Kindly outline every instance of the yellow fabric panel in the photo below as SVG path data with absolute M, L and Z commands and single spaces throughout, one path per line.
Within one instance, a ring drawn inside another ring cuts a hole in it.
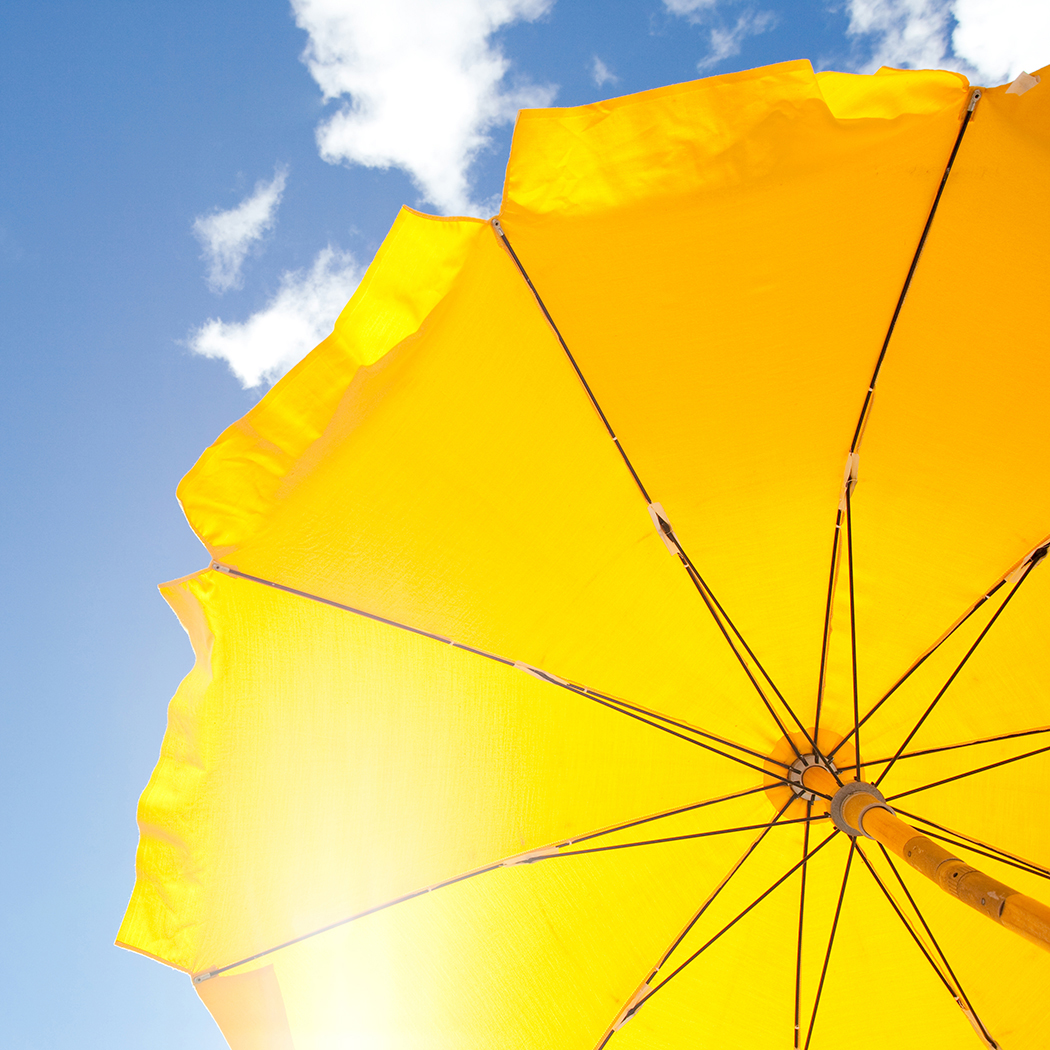
M 875 78 L 833 73 L 815 75 L 809 61 L 795 61 L 667 87 L 578 107 L 521 111 L 515 129 L 500 215 L 508 218 L 521 210 L 531 215 L 580 216 L 614 211 L 646 201 L 667 200 L 733 188 L 763 175 L 783 173 L 785 140 L 768 134 L 767 123 L 792 124 L 806 111 L 842 119 L 900 119 L 902 115 L 933 115 L 957 108 L 965 94 L 966 78 L 942 71 L 889 71 Z M 674 254 L 686 254 L 684 242 Z
M 959 74 L 947 71 L 922 70 L 918 75 L 914 71 L 882 67 L 874 77 L 830 71 L 819 72 L 816 77 L 821 96 L 837 119 L 893 119 L 904 113 L 935 115 L 958 100 L 960 85 L 967 87 L 966 79 Z
M 1033 90 L 1019 97 L 999 88 L 985 92 L 966 134 L 880 376 L 870 420 L 860 452 L 860 479 L 854 498 L 861 682 L 866 702 L 873 702 L 955 619 L 1050 534 L 1050 462 L 1044 452 L 1050 442 L 1050 366 L 1044 309 L 1048 271 L 1044 246 L 1050 236 L 1050 199 L 1044 189 L 1050 152 L 1050 94 Z M 1045 678 L 1038 695 L 1030 694 L 1032 725 L 1044 723 Z M 1045 632 L 1046 613 L 1030 607 Z M 965 709 L 957 696 L 950 710 L 962 715 Z M 1019 617 L 1012 611 L 1005 614 L 1015 625 Z M 1023 587 L 1041 586 L 1034 577 Z
M 448 290 L 471 243 L 485 227 L 478 219 L 438 219 L 403 208 L 329 337 L 284 377 L 279 386 L 238 422 L 229 427 L 201 457 L 179 486 L 178 496 L 193 528 L 214 555 L 220 556 L 240 543 L 280 497 L 299 461 L 324 432 L 344 392 L 360 366 L 371 364 L 417 330 Z
M 916 748 L 935 746 L 962 739 L 977 739 L 998 734 L 1028 730 L 1050 724 L 1050 647 L 1046 644 L 1050 631 L 1050 573 L 1046 562 L 1036 568 L 987 635 L 974 655 L 946 693 L 911 745 Z M 1014 740 L 1012 753 L 1019 753 L 1043 746 L 1050 741 L 1033 737 Z
M 684 842 L 542 862 L 528 868 L 501 869 L 378 914 L 280 954 L 275 964 L 296 1037 L 296 1050 L 334 1050 L 350 1041 L 393 1050 L 488 1050 L 549 1047 L 592 1048 L 646 974 L 692 916 L 698 899 L 740 852 L 746 837 L 729 836 L 703 843 Z
M 508 176 L 502 224 L 654 500 L 662 502 L 684 546 L 790 701 L 812 722 L 833 526 L 849 447 L 867 385 L 968 98 L 964 81 L 950 74 L 924 72 L 851 79 L 853 111 L 864 87 L 884 109 L 884 84 L 897 85 L 901 109 L 891 118 L 836 118 L 821 94 L 821 83 L 803 63 L 717 78 L 621 100 L 612 107 L 522 114 Z M 548 169 L 568 164 L 572 173 L 614 165 L 617 193 L 598 207 L 588 175 L 579 207 Z M 552 179 L 551 201 L 538 196 Z
M 295 1050 L 279 984 L 272 966 L 265 965 L 257 969 L 233 975 L 223 975 L 195 986 L 199 995 L 220 1028 L 231 1050 Z
M 403 206 L 351 299 L 336 321 L 333 336 L 340 348 L 361 365 L 373 364 L 394 346 L 417 331 L 454 282 L 471 243 L 480 233 L 484 224 L 479 220 L 430 216 Z M 285 390 L 284 397 L 292 397 L 292 392 Z
M 263 523 L 223 560 L 239 570 L 335 600 L 525 663 L 676 717 L 698 720 L 706 730 L 766 749 L 780 736 L 683 570 L 660 541 L 643 501 L 521 277 L 491 228 L 475 241 L 455 284 L 420 332 L 356 375 L 326 431 L 302 458 Z
M 173 702 L 161 760 L 140 803 L 139 879 L 118 940 L 194 973 L 229 964 L 404 895 L 524 851 L 656 812 L 754 786 L 759 774 L 529 675 L 470 653 L 347 612 L 211 570 L 167 588 L 180 614 L 205 623 L 212 639 Z M 750 798 L 747 824 L 767 819 L 768 803 L 762 794 Z
M 1050 630 L 1050 573 L 1046 562 L 1037 566 L 1000 615 L 909 744 L 909 752 L 1033 729 L 1050 724 L 1050 650 L 1045 642 Z M 999 609 L 1010 588 L 1007 584 L 946 642 L 869 721 L 862 730 L 862 752 L 865 761 L 892 755 L 946 683 Z M 1021 738 L 1004 744 L 1014 755 L 1041 746 L 1038 738 Z M 875 647 L 868 645 L 861 652 L 868 653 Z M 899 773 L 895 767 L 893 784 Z M 958 754 L 951 761 L 962 761 Z

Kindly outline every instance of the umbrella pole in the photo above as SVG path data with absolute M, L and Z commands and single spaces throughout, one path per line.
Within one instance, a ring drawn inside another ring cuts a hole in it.
M 1050 907 L 1011 888 L 973 867 L 898 818 L 874 786 L 860 781 L 850 782 L 841 787 L 826 767 L 815 765 L 805 771 L 802 782 L 807 789 L 819 793 L 813 809 L 830 814 L 838 827 L 853 837 L 868 837 L 879 843 L 943 889 L 1000 924 L 1050 952 Z

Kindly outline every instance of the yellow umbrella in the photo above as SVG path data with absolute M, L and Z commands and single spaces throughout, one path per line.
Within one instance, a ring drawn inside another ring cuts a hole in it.
M 873 77 L 820 73 L 800 61 L 570 109 L 525 111 L 517 123 L 501 212 L 492 222 L 401 213 L 332 335 L 202 455 L 178 494 L 214 562 L 162 589 L 192 638 L 197 661 L 172 702 L 161 758 L 141 801 L 138 877 L 118 942 L 188 972 L 234 1050 L 772 1047 L 1044 1047 L 1050 958 L 1041 948 L 1050 853 L 1042 783 L 1050 771 L 1050 572 L 1041 566 L 1050 530 L 1050 366 L 1046 330 L 1050 87 L 1027 75 L 1008 87 L 976 91 L 954 72 L 883 70 Z

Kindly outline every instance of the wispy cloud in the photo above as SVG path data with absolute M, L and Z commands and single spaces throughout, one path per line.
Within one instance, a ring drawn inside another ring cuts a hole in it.
M 204 249 L 203 257 L 208 265 L 206 280 L 212 292 L 221 293 L 242 285 L 241 269 L 250 247 L 274 226 L 277 210 L 287 181 L 287 169 L 279 164 L 272 180 L 258 182 L 253 193 L 234 208 L 196 217 L 192 230 Z
M 663 0 L 665 7 L 669 13 L 687 18 L 691 21 L 700 21 L 705 14 L 713 10 L 717 5 L 717 0 Z
M 709 38 L 710 52 L 697 63 L 698 70 L 702 72 L 715 67 L 727 59 L 740 53 L 743 42 L 747 37 L 763 33 L 775 27 L 777 19 L 772 11 L 746 12 L 739 16 L 734 26 L 730 28 L 715 27 L 710 30 Z
M 698 71 L 705 72 L 719 65 L 727 59 L 740 53 L 743 42 L 747 37 L 763 33 L 777 26 L 777 16 L 771 11 L 758 11 L 748 8 L 741 13 L 732 25 L 725 22 L 717 0 L 663 0 L 665 8 L 669 13 L 686 18 L 690 23 L 712 25 L 708 31 L 709 53 L 696 63 Z
M 244 322 L 227 322 L 212 318 L 190 334 L 187 344 L 194 353 L 225 360 L 245 388 L 255 387 L 264 381 L 274 382 L 331 332 L 336 319 L 358 284 L 362 272 L 351 255 L 328 247 L 320 252 L 310 270 L 285 272 L 279 290 L 267 306 Z
M 591 75 L 594 82 L 599 88 L 607 84 L 614 84 L 619 81 L 619 77 L 612 72 L 602 59 L 595 55 L 592 60 L 591 69 Z
M 850 21 L 848 32 L 860 46 L 863 57 L 857 62 L 860 69 L 871 70 L 881 65 L 916 68 L 954 68 L 989 86 L 1012 80 L 1022 71 L 1037 68 L 1050 58 L 1050 7 L 1045 0 L 846 0 Z
M 523 81 L 509 87 L 505 82 L 511 65 L 491 38 L 497 30 L 518 20 L 533 21 L 548 12 L 554 0 L 382 0 L 291 0 L 297 23 L 310 37 L 303 57 L 326 100 L 345 99 L 342 108 L 319 126 L 317 136 L 321 157 L 330 162 L 349 162 L 376 168 L 400 167 L 410 175 L 425 199 L 447 213 L 480 213 L 484 208 L 473 200 L 468 174 L 472 160 L 489 144 L 488 130 L 511 120 L 519 107 L 548 105 L 557 90 Z

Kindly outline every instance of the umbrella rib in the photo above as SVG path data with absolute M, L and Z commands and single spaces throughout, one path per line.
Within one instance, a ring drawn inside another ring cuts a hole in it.
M 835 828 L 819 845 L 814 848 L 765 890 L 753 901 L 664 979 L 653 987 L 653 991 L 642 1002 L 646 1001 L 663 988 L 757 906 L 760 903 L 803 866 L 840 833 Z
M 789 763 L 773 758 L 757 750 L 734 742 L 699 728 L 689 723 L 675 720 L 651 710 L 599 691 L 572 683 L 568 684 L 581 691 L 590 699 L 609 702 L 659 720 L 681 729 L 694 733 L 707 739 L 750 755 L 763 761 L 780 766 L 786 770 L 790 768 Z
M 858 844 L 857 849 L 858 853 L 888 902 L 957 1005 L 967 1014 L 976 1031 L 984 1038 L 992 1050 L 1000 1050 L 999 1046 L 989 1034 L 973 1010 L 957 982 L 953 986 L 954 976 L 945 958 L 944 963 L 952 979 L 949 979 L 938 965 L 904 914 L 863 850 Z M 936 942 L 930 933 L 931 940 L 936 948 Z M 937 948 L 938 953 L 944 959 L 943 953 Z M 925 921 L 919 916 L 925 926 Z
M 1031 751 L 941 779 L 924 785 L 906 790 L 886 797 L 888 802 L 916 793 L 927 790 L 961 779 L 1003 766 L 1050 751 L 1050 745 L 1042 748 Z
M 853 542 L 852 495 L 850 487 L 847 486 L 846 497 L 848 576 L 851 646 L 852 682 L 853 696 L 856 780 L 860 780 L 861 758 L 858 672 L 855 589 Z
M 255 954 L 195 976 L 194 981 L 198 983 L 281 950 L 412 899 L 476 876 L 497 870 L 517 858 L 510 857 L 401 896 L 276 945 Z M 760 786 L 748 790 L 670 810 L 587 834 L 558 844 L 554 848 L 587 840 L 597 836 L 608 834 L 647 822 L 732 800 L 766 790 L 767 786 Z M 541 853 L 532 858 L 526 852 L 517 863 L 532 863 L 538 860 L 548 859 L 561 854 Z
M 585 834 L 566 841 L 564 845 L 572 845 L 643 824 L 667 817 L 673 816 L 707 807 L 723 802 L 734 800 L 768 790 L 767 785 L 760 785 L 742 791 L 712 799 L 706 800 L 619 824 Z
M 1050 544 L 1044 542 L 1005 574 L 981 597 L 932 645 L 919 657 L 912 664 L 890 688 L 867 712 L 860 720 L 859 724 L 863 726 L 893 695 L 905 682 L 981 608 L 1021 569 L 1035 564 L 1044 557 Z M 853 737 L 853 729 L 828 754 L 829 759 L 833 758 L 837 751 Z
M 862 406 L 850 447 L 850 453 L 856 453 L 870 409 L 873 395 L 878 378 L 907 295 L 909 290 L 953 166 L 977 104 L 983 92 L 977 88 L 971 94 L 965 114 L 947 163 L 890 321 Z
M 987 635 L 1035 567 L 1046 557 L 1048 547 L 1043 547 L 1037 552 L 1038 556 L 1033 555 L 1022 573 L 998 608 L 959 662 L 945 683 L 899 747 L 893 758 L 875 781 L 875 786 L 879 785 L 886 777 L 911 741 L 960 673 L 970 658 Z
M 788 782 L 786 777 L 770 773 L 765 768 L 738 756 L 721 750 L 700 740 L 682 734 L 666 726 L 653 722 L 637 713 L 638 709 L 624 702 L 607 700 L 587 689 L 569 682 L 552 682 L 568 691 L 651 726 L 708 751 L 776 779 L 784 783 Z M 749 753 L 751 749 L 741 748 Z
M 670 957 L 729 882 L 736 874 L 762 841 L 772 826 L 777 823 L 795 800 L 793 796 L 779 810 L 771 823 L 752 842 L 707 898 L 685 927 L 666 950 L 649 975 L 649 981 L 662 968 Z
M 865 865 L 888 902 L 941 981 L 958 1004 L 959 998 L 954 987 L 930 954 L 927 948 L 919 937 L 865 854 L 863 849 L 857 842 L 857 851 Z
M 752 854 L 768 833 L 770 829 L 783 815 L 796 799 L 792 796 L 779 810 L 770 825 L 765 827 L 726 874 L 664 953 L 630 1000 L 634 1005 L 623 1018 L 619 1018 L 607 1029 L 595 1050 L 602 1050 L 619 1027 L 629 1019 L 651 993 L 642 994 L 642 990 L 649 987 L 649 983 L 659 971 L 721 892 Z
M 816 705 L 814 723 L 814 736 L 818 735 L 820 722 L 828 655 L 830 646 L 831 616 L 838 572 L 839 553 L 841 546 L 843 514 L 841 506 L 836 512 L 831 559 L 825 608 L 821 650 L 819 663 Z
M 493 228 L 510 255 L 516 267 L 532 294 L 538 306 L 555 335 L 609 436 L 615 445 L 638 489 L 649 506 L 653 502 L 650 496 L 600 405 L 588 382 L 538 291 L 517 255 L 498 220 L 493 220 Z
M 904 753 L 899 756 L 900 760 L 923 756 L 975 746 L 1029 736 L 1050 733 L 1050 727 L 1041 727 L 1033 729 L 1008 733 L 976 740 L 935 747 Z M 862 766 L 875 766 L 890 762 L 890 758 L 886 757 L 875 760 L 870 759 L 860 764 Z
M 815 741 L 809 739 L 809 734 L 733 621 L 725 611 L 668 524 L 664 523 L 662 529 L 668 543 L 676 548 L 679 558 L 734 654 L 782 733 L 791 743 L 797 758 L 801 755 L 767 697 L 729 635 L 730 630 L 753 661 L 759 672 L 779 699 L 799 729 L 816 751 Z M 615 446 L 648 507 L 653 508 L 653 501 L 561 332 L 498 220 L 493 219 L 493 228 L 528 288 L 576 374 L 590 402 Z
M 960 996 L 985 1037 L 992 1046 L 998 1045 L 976 1012 L 969 997 L 963 987 L 929 925 L 909 890 L 901 874 L 884 845 L 879 842 L 879 847 L 915 913 L 930 939 L 931 943 L 942 961 L 957 989 Z
M 353 922 L 434 891 L 497 869 L 506 865 L 502 860 L 412 892 L 341 919 L 320 928 L 290 939 L 232 963 L 203 972 L 193 977 L 193 983 L 198 984 L 241 966 L 258 960 L 276 952 L 295 945 Z
M 792 739 L 786 727 L 780 718 L 745 660 L 736 647 L 720 617 L 715 611 L 715 607 L 722 611 L 722 615 L 730 626 L 767 680 L 799 729 L 813 748 L 814 753 L 817 753 L 817 746 L 779 690 L 766 673 L 753 653 L 723 610 L 687 555 L 682 551 L 681 558 L 691 580 L 738 662 L 784 737 L 788 742 L 798 758 L 802 757 L 798 747 Z
M 262 585 L 369 619 L 485 658 L 509 667 L 520 667 L 549 684 L 557 686 L 711 752 L 786 783 L 786 778 L 769 772 L 764 766 L 760 766 L 679 732 L 669 726 L 680 728 L 761 759 L 787 768 L 788 764 L 772 759 L 754 750 L 659 714 L 566 680 L 541 670 L 466 644 L 453 641 L 443 636 L 302 590 L 249 574 L 214 561 L 211 568 L 226 575 Z M 648 719 L 655 718 L 670 725 L 662 725 Z
M 346 604 L 296 588 L 247 573 L 213 560 L 211 568 L 226 575 L 252 582 L 348 612 L 361 617 L 476 654 L 498 663 L 513 667 L 516 661 L 477 648 L 453 641 L 439 634 L 416 627 Z
M 870 411 L 874 391 L 900 315 L 915 274 L 954 163 L 982 92 L 978 88 L 971 93 L 967 108 L 914 253 L 891 318 L 864 397 L 849 449 L 848 464 L 853 466 Z M 840 551 L 840 536 L 844 509 L 841 502 L 836 516 L 820 663 L 815 721 L 815 728 L 819 729 L 825 675 L 830 638 L 831 615 Z M 846 509 L 848 514 L 850 492 L 857 482 L 855 476 L 848 468 L 845 483 Z
M 767 830 L 775 826 L 786 826 L 796 824 L 805 824 L 808 839 L 808 826 L 814 820 L 824 819 L 827 815 L 823 814 L 816 817 L 795 818 L 783 821 L 776 821 L 679 835 L 655 839 L 621 843 L 598 847 L 590 847 L 578 850 L 560 851 L 555 855 L 559 857 L 581 855 L 635 847 L 704 838 L 756 830 Z
M 805 908 L 806 876 L 807 872 L 806 859 L 809 849 L 810 819 L 812 815 L 812 801 L 808 801 L 807 806 L 807 815 L 802 846 L 803 861 L 801 872 L 799 903 L 799 914 L 796 956 L 793 1043 L 794 1049 L 798 1050 L 800 1035 L 800 1018 L 802 963 L 803 932 Z
M 908 669 L 868 711 L 859 721 L 859 725 L 863 726 L 924 663 L 964 625 L 1006 582 L 1005 577 L 974 603 L 963 616 L 911 665 Z M 833 758 L 837 751 L 853 737 L 852 731 L 830 751 L 828 757 Z
M 840 916 L 853 857 L 856 849 L 856 839 L 851 838 L 850 847 L 846 862 L 844 874 L 837 901 L 829 936 L 828 944 L 815 997 L 806 1039 L 804 1050 L 809 1050 L 818 1009 L 828 970 L 835 937 Z
M 784 707 L 799 730 L 816 753 L 817 749 L 815 741 L 796 714 L 742 634 L 716 597 L 713 591 L 699 572 L 689 556 L 675 536 L 675 543 L 680 552 L 680 558 L 690 578 L 731 649 L 774 720 L 798 757 L 802 757 L 772 705 L 728 635 L 725 624 L 731 630 L 760 673 Z

